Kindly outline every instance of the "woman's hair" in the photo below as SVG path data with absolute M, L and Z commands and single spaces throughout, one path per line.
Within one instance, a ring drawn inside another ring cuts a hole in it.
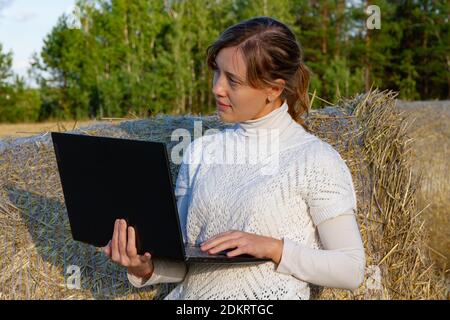
M 210 69 L 216 69 L 215 59 L 220 50 L 227 47 L 237 46 L 242 55 L 247 67 L 246 81 L 250 86 L 258 89 L 278 85 L 274 80 L 279 78 L 285 80 L 285 87 L 280 97 L 287 100 L 289 113 L 294 120 L 308 130 L 307 126 L 301 117 L 305 113 L 309 113 L 309 100 L 308 91 L 310 79 L 310 72 L 304 63 L 302 49 L 293 32 L 283 23 L 273 18 L 263 16 L 245 20 L 227 28 L 206 50 L 206 61 Z

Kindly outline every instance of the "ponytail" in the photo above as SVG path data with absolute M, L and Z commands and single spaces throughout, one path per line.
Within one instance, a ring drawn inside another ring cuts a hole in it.
M 303 126 L 306 131 L 309 131 L 309 129 L 305 122 L 301 117 L 305 113 L 309 116 L 310 108 L 310 100 L 308 94 L 309 85 L 310 81 L 310 71 L 306 65 L 302 61 L 293 77 L 292 82 L 292 90 L 289 94 L 288 92 L 286 97 L 289 108 L 288 107 L 288 112 L 291 116 L 293 120 Z

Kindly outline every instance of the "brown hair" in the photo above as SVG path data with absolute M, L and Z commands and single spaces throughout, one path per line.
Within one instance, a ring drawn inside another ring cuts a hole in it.
M 247 67 L 246 81 L 252 88 L 262 88 L 266 86 L 278 86 L 274 80 L 279 78 L 285 80 L 285 87 L 280 97 L 287 100 L 289 113 L 294 120 L 308 130 L 307 126 L 301 116 L 305 113 L 309 113 L 309 100 L 308 91 L 310 79 L 310 71 L 304 63 L 302 49 L 293 32 L 283 23 L 273 18 L 262 16 L 245 20 L 227 28 L 206 50 L 206 61 L 210 69 L 216 69 L 216 56 L 222 48 L 237 46 L 241 52 Z

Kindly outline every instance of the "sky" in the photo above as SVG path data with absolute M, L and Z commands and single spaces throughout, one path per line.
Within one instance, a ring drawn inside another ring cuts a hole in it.
M 46 36 L 56 24 L 58 18 L 64 13 L 70 13 L 73 11 L 75 0 L 0 0 L 0 42 L 3 46 L 3 52 L 13 51 L 13 71 L 18 74 L 27 78 L 27 70 L 31 56 L 35 52 L 39 53 L 43 45 L 43 41 Z

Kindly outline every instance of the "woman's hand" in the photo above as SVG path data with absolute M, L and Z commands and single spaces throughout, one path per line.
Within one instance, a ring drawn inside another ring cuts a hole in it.
M 128 268 L 129 273 L 142 278 L 150 278 L 154 268 L 150 253 L 147 252 L 143 255 L 138 255 L 137 253 L 135 233 L 134 228 L 129 225 L 127 234 L 127 225 L 125 220 L 121 219 L 117 219 L 115 222 L 113 236 L 108 245 L 103 248 L 103 252 L 114 262 Z
M 280 262 L 283 248 L 283 241 L 278 239 L 273 238 L 240 231 L 232 231 L 234 230 L 219 234 L 201 244 L 201 251 L 208 251 L 211 255 L 228 249 L 235 249 L 227 253 L 227 256 L 232 257 L 244 254 L 248 254 L 258 258 L 268 258 L 272 260 L 277 264 Z

